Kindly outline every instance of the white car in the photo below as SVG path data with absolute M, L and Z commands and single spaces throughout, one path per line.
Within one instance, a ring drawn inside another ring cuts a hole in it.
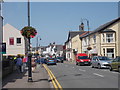
M 111 59 L 105 56 L 94 56 L 91 61 L 91 64 L 92 68 L 96 67 L 100 69 L 101 68 L 109 68 L 110 62 L 111 64 Z

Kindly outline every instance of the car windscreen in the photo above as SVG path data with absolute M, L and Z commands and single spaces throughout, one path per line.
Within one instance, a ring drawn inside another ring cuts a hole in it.
M 88 56 L 78 56 L 78 59 L 89 59 Z
M 63 57 L 57 57 L 57 59 L 63 59 Z
M 42 61 L 44 61 L 44 58 L 39 59 Z
M 100 61 L 101 60 L 112 60 L 110 58 L 106 57 L 98 57 Z
M 54 58 L 48 58 L 48 60 L 54 60 Z

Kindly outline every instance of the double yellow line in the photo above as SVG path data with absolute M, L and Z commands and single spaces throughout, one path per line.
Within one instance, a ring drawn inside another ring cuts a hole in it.
M 52 83 L 55 89 L 58 90 L 58 89 L 63 90 L 61 85 L 60 85 L 58 81 L 54 75 L 48 67 L 44 64 L 43 63 L 44 68 L 45 68 L 49 75 L 51 80 L 52 80 Z

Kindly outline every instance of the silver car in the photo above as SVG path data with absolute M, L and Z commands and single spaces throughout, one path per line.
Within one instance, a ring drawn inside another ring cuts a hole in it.
M 109 68 L 110 62 L 111 64 L 111 59 L 105 56 L 94 56 L 91 61 L 91 64 L 92 68 L 96 67 L 100 69 L 101 68 Z

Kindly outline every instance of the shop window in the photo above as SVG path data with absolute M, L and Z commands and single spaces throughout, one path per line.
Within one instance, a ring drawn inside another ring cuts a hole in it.
M 107 49 L 107 56 L 110 58 L 114 58 L 114 48 L 111 48 Z
M 103 54 L 105 57 L 105 49 L 103 49 Z

